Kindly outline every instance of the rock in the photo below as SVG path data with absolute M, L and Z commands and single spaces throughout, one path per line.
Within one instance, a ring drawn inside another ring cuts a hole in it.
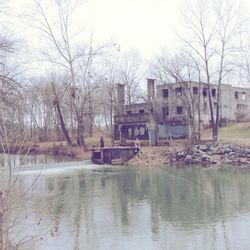
M 204 152 L 208 152 L 210 149 L 210 147 L 206 144 L 202 145 L 200 145 L 200 150 Z
M 202 162 L 198 159 L 196 158 L 195 157 L 192 161 L 193 164 L 198 164 Z
M 210 153 L 213 155 L 217 153 L 217 147 L 212 146 L 211 148 L 210 146 Z
M 201 157 L 201 161 L 204 162 L 210 162 L 210 157 L 207 155 L 202 155 Z
M 225 150 L 223 148 L 219 148 L 215 151 L 217 152 L 215 153 L 220 155 L 221 154 L 225 154 Z
M 239 163 L 242 164 L 246 164 L 247 162 L 247 160 L 243 158 L 244 159 L 239 159 Z
M 176 153 L 176 158 L 177 160 L 185 158 L 185 153 L 183 151 L 179 151 L 177 152 Z
M 228 147 L 224 147 L 223 149 L 225 153 L 231 153 L 232 151 L 232 149 L 231 148 L 227 146 Z
M 223 158 L 223 163 L 228 164 L 232 164 L 234 162 L 230 159 L 226 158 L 224 160 Z
M 185 163 L 190 164 L 194 163 L 193 162 L 193 156 L 191 155 L 186 155 L 185 159 Z
M 198 150 L 195 150 L 194 153 L 195 156 L 200 156 L 202 152 Z

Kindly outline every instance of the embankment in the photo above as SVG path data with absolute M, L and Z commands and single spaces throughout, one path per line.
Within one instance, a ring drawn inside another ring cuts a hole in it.
M 217 167 L 229 165 L 240 167 L 250 167 L 250 146 L 240 145 L 230 143 L 216 142 L 205 142 L 207 143 L 196 144 L 194 145 L 181 143 L 169 146 L 155 147 L 143 147 L 140 153 L 136 157 L 129 161 L 129 165 L 139 165 L 144 166 L 155 165 L 155 166 L 164 164 L 181 166 L 202 165 L 206 167 L 212 166 Z
M 19 144 L 10 145 L 3 147 L 0 148 L 0 153 L 22 154 L 37 154 L 56 155 L 60 155 L 74 158 L 75 159 L 84 160 L 88 159 L 88 161 L 91 157 L 91 153 L 90 150 L 88 150 L 84 151 L 82 147 L 76 146 L 68 146 L 64 144 L 60 143 L 56 143 L 51 142 L 47 143 L 43 143 L 27 144 L 29 143 L 18 145 Z

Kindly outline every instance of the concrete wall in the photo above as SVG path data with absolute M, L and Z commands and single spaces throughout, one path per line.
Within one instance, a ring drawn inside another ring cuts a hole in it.
M 170 125 L 158 125 L 159 131 L 159 138 L 162 139 L 169 139 L 170 137 L 173 138 L 186 138 L 188 132 L 188 128 L 187 125 L 174 125 L 176 126 Z
M 125 101 L 125 85 L 123 84 L 117 84 L 117 104 L 115 109 L 115 113 L 118 114 L 122 114 L 124 113 Z
M 204 89 L 208 90 L 207 84 L 202 83 L 199 87 L 199 84 L 195 82 L 190 82 L 186 84 L 182 84 L 182 94 L 176 93 L 176 88 L 180 87 L 180 83 L 166 84 L 157 86 L 157 98 L 162 104 L 162 106 L 168 106 L 169 110 L 168 120 L 177 120 L 181 117 L 187 117 L 187 110 L 186 106 L 184 102 L 189 101 L 189 103 L 195 102 L 198 106 L 198 96 L 200 96 L 200 117 L 202 125 L 207 126 L 210 124 L 211 117 L 210 112 L 208 93 L 207 95 L 202 94 Z M 237 120 L 238 113 L 245 114 L 247 117 L 250 112 L 250 89 L 246 88 L 234 87 L 230 85 L 222 84 L 221 87 L 221 102 L 220 119 L 231 120 Z M 214 118 L 215 116 L 217 101 L 217 93 L 218 89 L 217 85 L 211 85 L 210 89 L 211 93 L 214 91 L 215 95 L 211 96 L 214 114 Z M 176 109 L 178 106 L 182 106 L 183 114 L 177 114 Z M 198 89 L 198 93 L 195 98 L 193 91 L 194 86 Z M 168 97 L 164 97 L 163 93 L 164 89 L 168 89 Z M 195 108 L 194 112 L 198 123 L 198 108 Z M 238 99 L 235 98 L 235 92 L 239 93 L 238 94 Z
M 147 82 L 148 88 L 148 97 L 155 105 L 158 115 L 161 114 L 163 118 L 159 118 L 159 122 L 160 138 L 164 138 L 168 137 L 170 133 L 173 138 L 185 137 L 189 132 L 188 125 L 188 111 L 187 107 L 191 104 L 196 123 L 194 124 L 197 130 L 199 122 L 198 117 L 198 111 L 200 107 L 200 125 L 204 127 L 209 126 L 211 118 L 210 111 L 208 93 L 208 88 L 207 84 L 194 82 L 163 84 L 155 86 L 155 81 L 149 78 Z M 221 104 L 220 119 L 230 121 L 234 121 L 241 117 L 250 117 L 250 89 L 246 88 L 234 87 L 230 85 L 222 84 L 221 87 Z M 124 86 L 118 85 L 118 98 L 120 107 L 118 113 L 116 113 L 115 122 L 116 127 L 123 128 L 125 137 L 129 135 L 128 129 L 136 127 L 137 125 L 149 128 L 150 120 L 151 107 L 150 103 L 141 103 L 129 105 L 125 105 L 125 97 Z M 217 95 L 218 89 L 217 85 L 210 85 L 211 96 L 214 114 L 215 118 L 217 102 Z M 168 109 L 168 114 L 163 114 L 163 107 Z M 182 113 L 178 112 L 182 106 Z M 196 92 L 195 94 L 194 88 L 196 88 Z M 182 87 L 181 91 L 177 91 L 181 88 Z

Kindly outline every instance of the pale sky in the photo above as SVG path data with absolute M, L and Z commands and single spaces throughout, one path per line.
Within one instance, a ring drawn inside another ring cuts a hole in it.
M 94 27 L 96 36 L 100 39 L 107 39 L 112 36 L 120 45 L 122 50 L 128 50 L 131 48 L 138 49 L 145 57 L 149 57 L 153 53 L 158 51 L 161 47 L 166 46 L 173 47 L 174 45 L 173 27 L 177 23 L 180 16 L 179 12 L 183 0 L 108 0 L 104 1 L 96 0 L 89 0 L 87 4 L 89 12 L 90 20 L 92 20 L 92 26 Z
M 149 59 L 154 53 L 158 53 L 162 47 L 172 48 L 176 48 L 176 38 L 174 34 L 174 29 L 180 28 L 181 18 L 181 10 L 184 4 L 185 0 L 88 0 L 86 5 L 89 18 L 89 21 L 94 28 L 96 37 L 99 39 L 107 39 L 112 36 L 120 45 L 122 50 L 128 50 L 132 48 L 138 49 L 145 58 Z M 239 2 L 242 7 L 242 9 L 248 13 L 250 18 L 250 0 L 240 0 Z
M 78 21 L 85 23 L 87 19 L 87 25 L 94 31 L 95 39 L 100 42 L 109 40 L 112 38 L 116 43 L 120 45 L 121 53 L 132 49 L 136 49 L 141 53 L 143 58 L 150 59 L 154 54 L 159 52 L 163 47 L 168 48 L 177 48 L 176 39 L 174 33 L 174 29 L 180 29 L 181 13 L 181 8 L 183 7 L 185 0 L 86 0 L 84 5 L 78 13 L 77 17 Z M 10 0 L 10 2 L 17 10 L 24 11 L 29 5 L 32 0 Z M 247 12 L 250 19 L 250 0 L 239 0 L 243 10 Z

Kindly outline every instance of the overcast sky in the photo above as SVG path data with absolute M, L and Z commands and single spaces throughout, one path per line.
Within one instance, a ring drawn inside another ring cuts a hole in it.
M 122 50 L 127 50 L 131 48 L 138 49 L 145 57 L 149 57 L 153 52 L 157 52 L 161 46 L 174 46 L 174 41 L 173 30 L 175 26 L 179 21 L 180 14 L 180 10 L 183 0 L 108 0 L 104 1 L 98 0 L 89 0 L 87 6 L 91 22 L 99 39 L 104 39 L 112 36 L 120 45 Z
M 94 31 L 96 39 L 102 41 L 108 40 L 112 38 L 121 46 L 121 50 L 124 51 L 132 49 L 138 49 L 144 57 L 148 58 L 159 51 L 163 47 L 174 48 L 176 41 L 174 30 L 180 28 L 181 10 L 184 4 L 185 0 L 86 0 L 78 17 L 80 21 L 87 22 L 87 25 L 93 29 Z M 24 11 L 32 0 L 10 0 L 11 4 L 21 11 Z M 250 15 L 250 0 L 239 0 L 241 7 Z
M 175 48 L 178 46 L 176 42 L 177 41 L 174 30 L 180 30 L 181 17 L 181 13 L 185 0 L 86 0 L 76 17 L 79 22 L 85 24 L 94 31 L 95 39 L 99 42 L 103 42 L 112 39 L 120 46 L 121 52 L 125 52 L 134 49 L 139 51 L 144 59 L 150 59 L 154 54 L 159 52 L 162 48 Z M 28 30 L 23 31 L 23 27 L 19 29 L 17 28 L 21 26 L 20 19 L 16 24 L 17 32 L 28 39 L 28 47 L 32 47 L 35 52 L 37 47 L 39 47 L 40 40 L 35 40 Z M 10 0 L 11 5 L 16 8 L 17 12 L 25 12 L 26 8 L 31 4 L 32 0 Z M 239 0 L 241 7 L 248 15 L 250 18 L 250 0 Z
M 89 0 L 86 5 L 86 13 L 88 13 L 90 24 L 94 27 L 96 36 L 99 39 L 107 39 L 112 36 L 121 46 L 121 50 L 127 50 L 131 48 L 138 49 L 144 57 L 148 58 L 159 51 L 163 47 L 174 48 L 176 43 L 176 38 L 174 34 L 174 30 L 180 28 L 181 18 L 181 10 L 185 0 Z M 250 0 L 240 0 L 239 2 L 243 9 L 247 11 L 250 17 Z

